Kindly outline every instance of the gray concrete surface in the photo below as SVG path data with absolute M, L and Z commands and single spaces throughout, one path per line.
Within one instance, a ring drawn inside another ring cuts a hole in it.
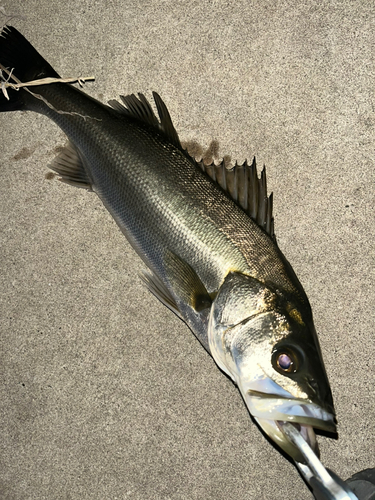
M 294 467 L 264 437 L 251 420 L 236 388 L 216 367 L 186 326 L 146 291 L 137 275 L 143 266 L 95 195 L 46 179 L 47 166 L 66 139 L 53 123 L 32 113 L 9 113 L 1 115 L 0 185 L 1 431 L 0 499 L 205 499 L 312 499 Z M 11 20 L 64 77 L 95 74 L 97 82 L 86 85 L 87 92 L 104 101 L 126 93 L 158 91 L 168 105 L 181 139 L 206 146 L 217 139 L 221 152 L 241 161 L 254 155 L 268 167 L 269 187 L 275 195 L 275 225 L 280 247 L 291 262 L 310 298 L 337 410 L 339 441 L 320 437 L 321 461 L 345 479 L 362 468 L 375 467 L 374 380 L 374 120 L 374 9 L 370 1 L 201 1 L 184 2 L 177 0 L 88 2 L 5 1 L 0 5 L 6 13 L 22 15 Z

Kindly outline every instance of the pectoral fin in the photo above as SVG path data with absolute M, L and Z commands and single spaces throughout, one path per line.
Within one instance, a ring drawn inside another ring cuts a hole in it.
M 189 264 L 172 252 L 167 250 L 164 255 L 164 269 L 168 283 L 168 285 L 161 280 L 157 275 L 148 271 L 143 271 L 141 278 L 151 292 L 165 305 L 184 321 L 192 330 L 197 338 L 210 354 L 207 334 L 208 320 L 213 298 L 208 292 L 197 274 Z
M 169 281 L 176 295 L 182 303 L 199 313 L 205 309 L 211 308 L 212 299 L 198 275 L 190 265 L 171 251 L 167 251 L 165 255 L 165 264 Z

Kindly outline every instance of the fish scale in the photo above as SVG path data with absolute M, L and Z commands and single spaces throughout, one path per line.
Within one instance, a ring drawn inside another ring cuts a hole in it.
M 54 83 L 16 90 L 8 88 L 9 99 L 0 93 L 0 111 L 30 110 L 43 114 L 55 122 L 67 135 L 69 143 L 50 166 L 64 182 L 94 191 L 114 218 L 127 239 L 149 268 L 143 275 L 143 280 L 155 296 L 184 320 L 223 371 L 236 383 L 250 412 L 264 431 L 285 451 L 297 461 L 303 460 L 298 449 L 285 436 L 279 422 L 291 422 L 297 425 L 312 448 L 317 450 L 313 427 L 336 432 L 332 397 L 307 297 L 291 266 L 278 247 L 273 233 L 272 196 L 267 196 L 265 170 L 258 179 L 255 163 L 226 170 L 224 164 L 207 166 L 198 163 L 183 150 L 166 107 L 158 94 L 153 94 L 159 118 L 143 95 L 121 96 L 122 103 L 110 100 L 111 106 L 105 105 L 67 83 Z M 13 68 L 13 80 L 22 82 L 49 77 L 59 78 L 56 72 L 14 27 L 5 27 L 0 38 L 0 62 L 3 70 Z

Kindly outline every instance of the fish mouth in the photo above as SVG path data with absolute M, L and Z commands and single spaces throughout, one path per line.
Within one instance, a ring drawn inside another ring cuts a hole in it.
M 320 429 L 332 433 L 336 432 L 336 426 L 334 414 L 328 411 L 321 406 L 308 400 L 288 397 L 278 394 L 263 393 L 255 390 L 249 390 L 243 395 L 249 411 L 263 431 L 284 451 L 294 460 L 298 462 L 304 463 L 304 459 L 299 450 L 287 437 L 283 430 L 283 423 L 288 422 L 292 423 L 298 430 L 315 453 L 319 456 L 319 451 L 314 428 Z
M 275 421 L 290 422 L 295 424 L 306 425 L 332 433 L 336 432 L 335 415 L 321 406 L 308 400 L 295 398 L 276 394 L 267 394 L 254 390 L 248 390 L 245 399 L 251 413 L 254 417 L 270 419 Z

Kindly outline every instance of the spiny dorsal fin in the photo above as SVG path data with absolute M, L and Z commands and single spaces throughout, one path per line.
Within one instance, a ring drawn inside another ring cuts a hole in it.
M 184 151 L 182 147 L 177 133 L 174 127 L 168 110 L 165 104 L 159 95 L 155 92 L 152 92 L 157 109 L 160 121 L 157 118 L 150 104 L 146 98 L 142 93 L 138 93 L 138 97 L 133 94 L 126 96 L 120 96 L 125 106 L 114 99 L 108 102 L 111 106 L 113 108 L 120 113 L 133 118 L 152 127 L 163 134 L 171 143 L 182 151 Z
M 229 170 L 225 166 L 224 159 L 218 166 L 213 162 L 209 165 L 205 165 L 203 161 L 197 162 L 200 167 L 213 181 L 217 182 L 224 191 L 261 227 L 276 241 L 274 230 L 274 220 L 272 215 L 273 203 L 273 192 L 267 197 L 267 192 L 266 171 L 264 166 L 259 179 L 258 175 L 255 158 L 250 166 L 246 161 L 241 165 L 237 164 Z
M 267 196 L 266 174 L 264 166 L 260 179 L 258 177 L 255 158 L 250 166 L 246 160 L 242 166 L 237 164 L 231 169 L 226 169 L 224 160 L 217 166 L 213 162 L 209 165 L 205 165 L 203 161 L 198 162 L 182 147 L 165 103 L 157 93 L 153 91 L 153 95 L 160 121 L 156 117 L 152 107 L 143 94 L 139 93 L 137 98 L 134 94 L 126 96 L 120 96 L 125 106 L 115 100 L 108 101 L 112 108 L 125 115 L 147 124 L 163 134 L 170 142 L 178 148 L 191 160 L 195 163 L 226 191 L 233 200 L 276 241 L 274 233 L 274 223 L 272 215 L 273 195 Z
M 78 151 L 72 143 L 68 141 L 68 143 L 48 167 L 62 177 L 58 179 L 65 183 L 78 187 L 87 189 L 91 191 L 92 189 L 92 184 L 86 172 L 81 156 Z

